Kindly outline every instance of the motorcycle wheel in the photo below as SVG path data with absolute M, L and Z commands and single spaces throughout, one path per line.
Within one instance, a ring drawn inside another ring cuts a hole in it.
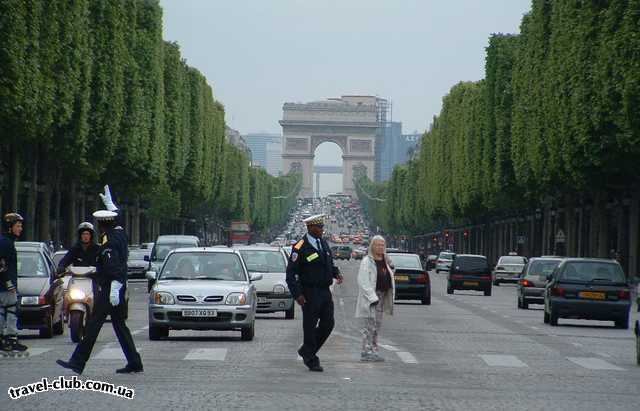
M 69 323 L 70 335 L 72 342 L 77 343 L 81 341 L 84 335 L 84 313 L 81 311 L 72 311 L 69 315 Z

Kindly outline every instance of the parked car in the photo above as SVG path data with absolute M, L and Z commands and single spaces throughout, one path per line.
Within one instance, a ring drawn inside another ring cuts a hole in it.
M 366 255 L 367 251 L 366 249 L 362 248 L 354 248 L 352 252 L 351 257 L 357 260 L 360 260 Z
M 50 338 L 54 335 L 61 335 L 64 330 L 64 312 L 63 308 L 64 298 L 63 280 L 56 277 L 56 267 L 51 258 L 48 246 L 44 243 L 24 242 L 16 242 L 18 277 L 18 285 L 17 289 L 20 306 L 18 318 L 18 329 L 38 329 L 40 337 Z
M 548 258 L 532 258 L 526 266 L 517 286 L 517 307 L 523 309 L 528 309 L 528 305 L 532 303 L 537 304 L 544 304 L 544 292 L 547 281 L 547 276 L 550 275 L 562 260 L 562 258 L 554 257 Z
M 429 274 L 423 267 L 418 254 L 400 253 L 387 253 L 394 267 L 395 295 L 395 300 L 420 300 L 423 305 L 431 305 L 431 284 Z
M 629 315 L 631 304 L 631 297 L 630 288 L 620 264 L 613 260 L 578 258 L 570 258 L 562 261 L 548 277 L 548 282 L 545 288 L 544 301 L 544 322 L 557 327 L 559 318 L 599 320 L 604 321 L 608 320 L 614 321 L 617 328 L 627 329 L 629 325 Z
M 442 271 L 449 272 L 452 262 L 455 256 L 455 253 L 445 251 L 440 253 L 439 254 L 436 263 L 436 273 L 440 273 Z
M 182 248 L 169 252 L 160 272 L 149 271 L 146 277 L 155 281 L 151 291 L 148 311 L 149 319 L 149 339 L 154 340 L 168 337 L 170 330 L 215 330 L 240 331 L 242 340 L 253 340 L 255 331 L 255 315 L 257 307 L 257 294 L 254 282 L 262 279 L 262 274 L 249 274 L 238 251 L 227 248 L 212 248 Z
M 189 247 L 199 247 L 199 237 L 183 235 L 160 235 L 157 239 L 153 247 L 150 256 L 144 260 L 148 260 L 148 271 L 159 272 L 166 258 L 170 251 L 180 248 Z M 148 280 L 148 291 L 150 291 L 153 284 L 153 280 Z
M 500 257 L 493 273 L 493 284 L 498 286 L 503 282 L 517 283 L 519 280 L 526 264 L 527 264 L 527 260 L 525 257 L 513 255 Z
M 337 260 L 349 260 L 351 259 L 352 247 L 348 246 L 337 246 L 333 255 L 333 258 Z
M 236 248 L 240 254 L 250 275 L 253 274 L 262 274 L 262 279 L 254 282 L 257 293 L 257 312 L 264 313 L 285 312 L 285 319 L 294 319 L 295 315 L 295 307 L 294 300 L 289 291 L 286 281 L 286 270 L 288 257 L 284 253 L 280 247 L 241 246 Z
M 129 279 L 134 278 L 145 278 L 145 274 L 149 266 L 149 262 L 148 262 L 151 250 L 149 249 L 135 248 L 137 249 L 129 249 L 129 254 L 127 262 L 127 275 Z
M 473 255 L 461 254 L 455 256 L 452 262 L 450 271 L 448 275 L 447 288 L 447 294 L 453 294 L 455 290 L 470 290 L 483 291 L 485 296 L 491 296 L 492 292 L 491 283 L 491 272 L 486 257 L 479 255 Z

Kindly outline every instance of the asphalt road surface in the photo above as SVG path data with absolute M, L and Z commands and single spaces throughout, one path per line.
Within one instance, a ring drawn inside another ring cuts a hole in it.
M 374 410 L 575 410 L 640 410 L 640 368 L 635 363 L 633 330 L 614 329 L 613 323 L 560 320 L 558 328 L 543 324 L 541 306 L 533 305 L 531 310 L 517 310 L 514 286 L 505 285 L 493 288 L 493 296 L 486 297 L 476 292 L 458 292 L 448 297 L 445 292 L 444 274 L 432 274 L 432 306 L 421 306 L 418 301 L 396 303 L 394 317 L 384 317 L 381 334 L 385 363 L 360 363 L 360 324 L 353 317 L 357 291 L 355 280 L 359 261 L 338 262 L 346 278 L 345 283 L 334 288 L 336 329 L 319 354 L 325 373 L 308 372 L 295 352 L 302 340 L 301 313 L 298 308 L 295 320 L 285 320 L 283 314 L 259 315 L 255 340 L 242 343 L 239 333 L 186 331 L 172 332 L 168 340 L 150 341 L 147 336 L 146 283 L 132 283 L 129 324 L 144 362 L 145 373 L 130 375 L 116 375 L 115 369 L 124 366 L 124 359 L 110 324 L 105 324 L 91 359 L 80 379 L 102 381 L 135 389 L 135 397 L 130 400 L 90 391 L 49 391 L 14 400 L 9 399 L 8 388 L 74 374 L 55 365 L 56 358 L 68 359 L 74 347 L 66 329 L 64 335 L 47 340 L 38 338 L 35 332 L 24 331 L 23 341 L 32 350 L 29 358 L 0 358 L 0 410 L 72 409 L 113 410 L 126 409 L 183 410 L 296 410 L 309 409 Z M 637 318 L 634 305 L 632 319 Z

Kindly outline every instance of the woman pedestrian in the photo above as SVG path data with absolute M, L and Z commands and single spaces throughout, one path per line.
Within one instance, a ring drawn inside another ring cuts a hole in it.
M 367 256 L 362 259 L 357 278 L 358 288 L 358 295 L 356 305 L 356 318 L 362 318 L 364 323 L 362 331 L 363 337 L 361 357 L 362 362 L 381 362 L 385 359 L 378 354 L 378 335 L 380 330 L 383 314 L 393 315 L 393 307 L 395 288 L 393 273 L 386 251 L 386 241 L 382 236 L 376 235 L 371 240 Z

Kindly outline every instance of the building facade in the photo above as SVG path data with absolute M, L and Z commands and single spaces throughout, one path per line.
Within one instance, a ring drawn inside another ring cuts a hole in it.
M 252 165 L 264 168 L 270 175 L 277 176 L 283 174 L 282 157 L 282 137 L 280 134 L 266 133 L 251 133 L 243 136 L 252 153 Z
M 303 185 L 300 197 L 313 197 L 313 166 L 315 149 L 324 142 L 333 142 L 341 148 L 343 163 L 343 192 L 356 196 L 353 178 L 354 168 L 364 167 L 369 178 L 374 179 L 376 135 L 381 121 L 381 113 L 384 112 L 386 121 L 386 100 L 373 96 L 341 96 L 343 97 L 307 103 L 285 103 L 283 107 L 283 118 L 280 122 L 283 129 L 282 154 L 284 173 L 297 169 L 303 173 Z
M 376 165 L 375 180 L 378 182 L 386 181 L 391 178 L 395 165 L 403 164 L 410 160 L 413 153 L 419 145 L 422 135 L 417 133 L 411 134 L 402 134 L 402 123 L 398 122 L 386 122 L 380 127 L 378 135 L 378 139 L 376 147 Z

